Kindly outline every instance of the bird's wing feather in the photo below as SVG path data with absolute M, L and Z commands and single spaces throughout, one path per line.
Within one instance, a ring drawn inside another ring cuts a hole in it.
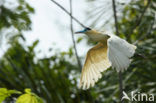
M 123 39 L 120 38 L 116 36 L 110 36 L 112 37 L 108 39 L 108 56 L 109 60 L 111 63 L 113 68 L 116 68 L 117 72 L 122 71 L 123 71 L 128 68 L 129 65 L 131 61 L 130 62 L 130 57 L 132 57 L 133 56 L 135 52 L 136 46 L 128 43 L 128 42 Z
M 100 43 L 98 44 L 94 47 L 89 50 L 87 54 L 86 60 L 84 66 L 82 70 L 80 82 L 80 87 L 83 87 L 83 89 L 88 89 L 89 87 L 94 86 L 95 82 L 99 81 L 97 80 L 102 77 L 101 72 L 105 71 L 105 70 L 111 66 L 111 65 L 108 59 L 107 54 L 107 44 L 103 45 L 105 44 Z

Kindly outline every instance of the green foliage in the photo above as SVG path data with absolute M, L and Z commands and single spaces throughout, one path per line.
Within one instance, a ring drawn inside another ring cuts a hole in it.
M 0 103 L 1 103 L 13 94 L 18 94 L 18 95 L 22 94 L 23 95 L 19 96 L 16 101 L 16 103 L 43 103 L 42 99 L 35 94 L 33 93 L 31 93 L 31 89 L 25 89 L 25 94 L 23 94 L 20 92 L 21 91 L 12 90 L 8 90 L 5 88 L 0 88 Z
M 80 37 L 77 39 L 77 43 L 81 42 L 82 41 L 82 37 Z
M 18 29 L 20 31 L 25 30 L 29 30 L 30 28 L 31 21 L 30 20 L 29 15 L 30 13 L 34 13 L 34 9 L 27 3 L 23 0 L 17 0 L 17 2 L 19 5 L 15 7 L 9 8 L 4 5 L 4 4 L 8 2 L 4 1 L 4 2 L 0 7 L 1 12 L 0 19 L 1 20 L 0 23 L 0 31 L 3 28 L 8 28 L 12 26 L 16 29 Z
M 85 101 L 86 103 L 89 102 L 93 101 L 91 97 L 91 96 L 90 92 L 82 91 L 77 88 L 77 78 L 79 78 L 79 68 L 73 63 L 71 63 L 71 61 L 76 62 L 76 61 L 73 57 L 73 49 L 69 49 L 69 51 L 67 52 L 63 52 L 59 53 L 58 51 L 53 56 L 46 58 L 41 59 L 37 59 L 34 50 L 36 48 L 34 48 L 37 42 L 36 42 L 31 46 L 27 47 L 23 47 L 18 41 L 15 42 L 11 44 L 11 49 L 10 47 L 4 56 L 4 57 L 0 62 L 1 69 L 0 70 L 0 84 L 2 87 L 6 87 L 10 89 L 16 89 L 21 91 L 25 88 L 31 88 L 33 92 L 40 96 L 41 97 L 48 103 L 55 101 L 55 103 L 66 102 L 74 103 L 77 102 Z M 3 75 L 7 75 L 7 79 L 5 76 Z
M 25 89 L 25 94 L 24 94 L 17 98 L 16 103 L 43 103 L 42 99 L 33 93 L 32 94 L 30 89 Z
M 2 103 L 5 99 L 9 97 L 13 94 L 21 94 L 21 92 L 14 90 L 8 90 L 5 88 L 0 88 L 0 103 Z
M 22 32 L 24 31 L 31 30 L 31 25 L 30 14 L 33 13 L 34 13 L 34 9 L 27 3 L 23 0 L 16 0 L 15 2 L 9 1 L 4 0 L 4 1 L 2 0 L 2 5 L 0 5 L 0 30 L 1 34 L 0 32 L 0 37 L 6 36 L 10 39 L 13 39 L 11 38 L 17 35 L 22 36 Z M 10 5 L 9 7 L 5 5 Z M 13 5 L 15 4 L 17 3 L 17 5 Z

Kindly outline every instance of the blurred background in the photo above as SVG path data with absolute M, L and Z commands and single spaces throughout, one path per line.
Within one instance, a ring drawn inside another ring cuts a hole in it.
M 74 49 L 70 27 L 70 17 L 50 0 L 0 0 L 0 87 L 22 91 L 26 88 L 31 88 L 32 91 L 43 99 L 47 103 L 119 103 L 119 91 L 118 76 L 115 70 L 111 68 L 104 72 L 102 78 L 94 87 L 84 91 L 78 88 L 81 69 L 77 62 Z M 133 61 L 128 70 L 123 73 L 123 87 L 125 92 L 129 94 L 132 91 L 137 91 L 143 93 L 147 93 L 156 95 L 156 0 L 116 0 L 116 7 L 117 11 L 119 36 L 131 43 L 135 43 L 138 48 L 136 52 L 140 54 L 133 57 Z M 86 26 L 99 30 L 109 31 L 115 34 L 115 28 L 112 4 L 112 0 L 73 0 L 72 7 L 73 5 L 73 15 Z M 90 48 L 96 43 L 91 41 L 84 35 L 74 35 L 74 39 L 76 43 L 77 52 L 82 65 L 83 65 L 87 51 Z M 56 1 L 70 12 L 70 0 L 58 0 Z M 74 32 L 83 29 L 80 25 L 73 21 Z M 5 101 L 10 103 L 17 95 L 14 95 Z

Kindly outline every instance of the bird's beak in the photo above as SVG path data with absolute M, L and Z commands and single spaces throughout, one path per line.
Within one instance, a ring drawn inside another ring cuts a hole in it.
M 74 33 L 76 34 L 83 33 L 86 31 L 83 30 L 82 31 L 78 31 Z

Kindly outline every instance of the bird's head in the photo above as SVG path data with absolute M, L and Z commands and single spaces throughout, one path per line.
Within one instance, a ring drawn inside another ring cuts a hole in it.
M 87 35 L 88 37 L 94 41 L 100 41 L 104 42 L 107 41 L 107 40 L 110 36 L 106 34 L 104 34 L 102 33 L 87 27 L 86 29 L 85 27 L 85 29 L 81 31 L 75 32 L 76 34 L 83 33 Z
M 84 28 L 86 29 L 76 32 L 75 31 L 76 34 L 83 33 L 88 35 L 93 34 L 97 34 L 98 32 L 97 31 L 92 29 L 88 27 Z

